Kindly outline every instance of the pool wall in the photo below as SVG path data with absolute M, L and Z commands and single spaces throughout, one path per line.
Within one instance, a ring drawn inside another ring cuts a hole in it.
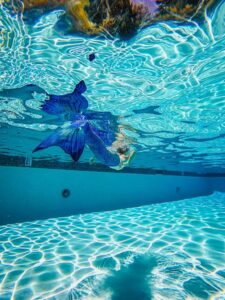
M 216 190 L 217 191 L 225 192 L 225 177 L 218 177 L 216 178 L 212 178 L 210 181 L 210 185 L 211 183 L 210 189 L 214 191 Z
M 1 181 L 0 190 L 1 194 L 0 203 L 0 224 L 4 224 L 71 215 L 81 213 L 85 213 L 97 211 L 111 210 L 121 208 L 138 206 L 152 203 L 170 201 L 210 194 L 215 190 L 224 190 L 225 184 L 225 178 L 160 175 L 150 175 L 115 173 L 95 172 L 88 172 L 61 170 L 9 167 L 0 167 L 0 173 Z M 67 188 L 70 192 L 69 198 L 63 197 L 62 193 Z

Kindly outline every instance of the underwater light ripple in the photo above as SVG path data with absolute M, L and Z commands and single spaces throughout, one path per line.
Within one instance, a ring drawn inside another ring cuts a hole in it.
M 137 131 L 143 131 L 150 134 L 156 130 L 169 130 L 175 134 L 185 132 L 187 136 L 191 133 L 197 138 L 203 135 L 209 137 L 216 132 L 222 135 L 225 131 L 222 111 L 225 107 L 224 88 L 224 77 L 225 69 L 223 45 L 225 32 L 221 12 L 225 10 L 224 2 L 219 4 L 207 19 L 208 23 L 199 25 L 193 21 L 186 25 L 180 25 L 170 22 L 161 23 L 142 30 L 129 41 L 111 40 L 100 38 L 87 38 L 83 36 L 64 36 L 54 27 L 62 11 L 54 12 L 44 16 L 34 26 L 26 25 L 18 18 L 14 18 L 5 10 L 1 8 L 2 20 L 4 28 L 1 56 L 1 67 L 4 71 L 0 88 L 20 86 L 29 83 L 34 83 L 41 86 L 49 93 L 62 94 L 71 92 L 78 81 L 84 79 L 88 87 L 87 96 L 92 110 L 109 111 L 118 116 L 125 116 L 123 123 L 129 124 Z M 12 111 L 11 117 L 5 118 L 1 121 L 12 126 L 21 126 L 25 128 L 48 129 L 48 125 L 36 123 L 39 114 L 37 106 L 35 113 L 30 112 L 28 107 L 22 108 L 22 102 L 17 111 Z M 158 112 L 162 115 L 146 114 L 134 115 L 134 110 L 151 106 L 159 105 Z M 150 139 L 141 137 L 138 141 L 144 146 L 150 147 Z M 201 142 L 199 151 L 203 154 L 207 151 L 207 142 Z M 92 64 L 88 60 L 88 55 L 91 51 L 96 54 L 96 59 Z M 35 124 L 29 124 L 26 119 L 28 115 Z M 191 122 L 196 124 L 184 124 L 183 121 Z M 223 145 L 223 141 L 218 141 L 218 146 Z M 8 109 L 1 105 L 1 111 Z M 186 146 L 190 146 L 189 142 L 184 142 Z M 21 117 L 25 120 L 22 124 Z
M 170 294 L 172 299 L 187 299 L 193 297 L 198 297 L 198 292 L 190 285 L 194 282 L 204 287 L 201 292 L 204 298 L 224 296 L 223 259 L 223 250 L 225 246 L 223 236 L 223 232 L 225 224 L 223 214 L 225 195 L 220 193 L 215 193 L 210 196 L 152 205 L 109 212 L 97 213 L 12 225 L 2 226 L 0 232 L 3 245 L 1 258 L 3 279 L 1 283 L 1 296 L 16 297 L 26 299 L 76 299 L 76 291 L 80 299 L 84 299 L 88 296 L 103 296 L 108 289 L 113 293 L 118 292 L 121 280 L 129 279 L 134 270 L 135 264 L 141 263 L 152 268 L 147 267 L 143 281 L 147 281 L 147 285 L 142 287 L 137 285 L 138 289 L 150 287 L 152 291 L 152 299 L 167 298 Z M 9 276 L 13 274 L 10 286 L 7 281 Z M 114 286 L 112 280 L 115 276 Z M 153 265 L 152 260 L 156 261 Z M 132 283 L 136 285 L 137 281 Z

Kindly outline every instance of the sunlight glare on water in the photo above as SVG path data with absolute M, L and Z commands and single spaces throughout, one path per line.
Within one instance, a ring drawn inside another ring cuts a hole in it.
M 160 22 L 139 31 L 135 37 L 127 41 L 77 35 L 63 35 L 55 25 L 61 14 L 60 10 L 44 15 L 31 25 L 24 24 L 20 16 L 10 15 L 6 8 L 1 7 L 1 16 L 0 89 L 13 88 L 32 83 L 38 85 L 51 94 L 64 94 L 72 91 L 78 81 L 85 80 L 88 88 L 86 95 L 91 109 L 101 111 L 109 111 L 118 116 L 121 124 L 131 129 L 125 131 L 132 139 L 138 153 L 132 163 L 133 167 L 155 167 L 152 159 L 163 161 L 162 168 L 171 168 L 175 161 L 180 166 L 199 164 L 203 167 L 220 171 L 224 168 L 225 124 L 225 89 L 224 85 L 225 63 L 224 43 L 225 39 L 225 4 L 222 0 L 212 11 L 206 11 L 204 20 L 199 24 L 195 21 L 179 24 L 175 22 Z M 41 131 L 57 128 L 57 122 L 49 124 L 40 111 L 40 105 L 44 99 L 31 99 L 25 103 L 19 97 L 0 102 L 2 126 L 10 125 L 10 129 L 24 130 L 23 135 L 29 139 Z M 1 146 L 3 153 L 16 154 L 14 147 L 5 150 L 4 142 L 6 139 L 4 131 Z M 96 58 L 92 63 L 87 59 L 90 53 L 96 53 Z M 22 153 L 30 150 L 22 145 L 18 149 Z

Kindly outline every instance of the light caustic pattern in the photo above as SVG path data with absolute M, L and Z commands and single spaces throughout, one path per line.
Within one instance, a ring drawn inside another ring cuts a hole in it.
M 224 82 L 225 66 L 224 52 L 225 30 L 224 24 L 225 6 L 224 1 L 219 1 L 212 11 L 206 11 L 204 20 L 200 24 L 194 21 L 180 24 L 176 22 L 161 22 L 139 31 L 136 36 L 129 41 L 121 41 L 117 39 L 91 38 L 75 35 L 71 36 L 62 34 L 56 24 L 64 11 L 56 11 L 43 16 L 30 25 L 24 24 L 20 17 L 11 16 L 5 8 L 0 7 L 1 17 L 0 88 L 18 87 L 30 83 L 38 84 L 49 93 L 62 94 L 71 92 L 78 81 L 84 79 L 88 87 L 86 95 L 91 109 L 111 112 L 120 117 L 121 125 L 127 125 L 133 130 L 124 130 L 133 140 L 138 150 L 138 154 L 132 163 L 137 167 L 153 167 L 151 158 L 155 157 L 162 162 L 164 169 L 169 163 L 194 165 L 198 163 L 205 167 L 224 168 L 225 100 L 225 86 Z M 24 102 L 19 99 L 2 99 L 0 106 L 1 112 L 2 129 L 1 150 L 15 155 L 28 152 L 35 144 L 29 137 L 38 136 L 39 132 L 56 128 L 58 124 L 50 123 L 40 113 L 40 105 L 43 100 L 31 99 Z M 4 128 L 7 124 L 15 128 L 14 138 L 10 145 Z M 18 143 L 16 131 L 29 141 L 26 143 Z M 94 51 L 97 59 L 90 63 L 88 55 Z M 48 154 L 51 159 L 51 151 L 39 154 L 43 156 Z
M 94 213 L 55 219 L 8 225 L 0 227 L 0 238 L 1 242 L 0 255 L 0 300 L 6 300 L 13 299 L 17 300 L 38 299 L 90 299 L 120 299 L 112 297 L 114 290 L 106 287 L 107 280 L 113 273 L 114 278 L 121 278 L 125 269 L 130 267 L 141 258 L 147 271 L 142 268 L 136 273 L 133 285 L 140 281 L 140 276 L 144 276 L 143 280 L 151 289 L 151 299 L 214 299 L 221 300 L 225 298 L 225 194 L 215 193 L 210 196 L 127 209 L 108 212 Z M 148 267 L 148 263 L 153 265 Z

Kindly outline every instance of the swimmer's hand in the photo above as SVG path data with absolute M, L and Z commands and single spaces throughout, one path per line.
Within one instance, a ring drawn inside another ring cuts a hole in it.
M 133 159 L 136 152 L 137 151 L 133 150 L 129 153 L 129 155 L 124 158 L 121 158 L 125 156 L 120 156 L 120 164 L 117 166 L 109 167 L 115 170 L 121 170 L 128 165 L 129 165 L 132 160 Z

